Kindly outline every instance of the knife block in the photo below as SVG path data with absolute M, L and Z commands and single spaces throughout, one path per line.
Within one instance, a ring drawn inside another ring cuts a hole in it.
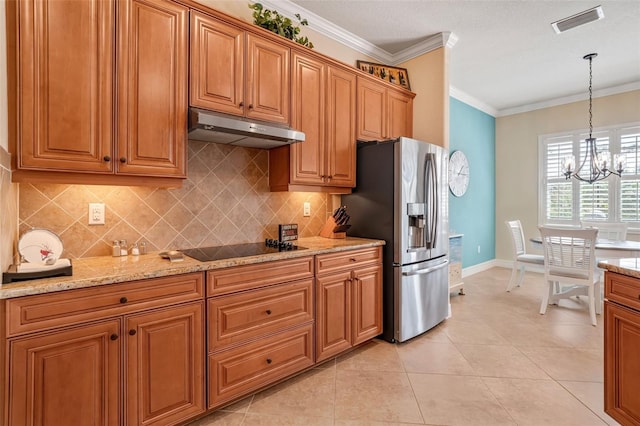
M 335 219 L 330 215 L 325 224 L 321 230 L 319 235 L 325 238 L 338 239 L 342 239 L 346 238 L 346 232 L 332 232 L 337 226 Z

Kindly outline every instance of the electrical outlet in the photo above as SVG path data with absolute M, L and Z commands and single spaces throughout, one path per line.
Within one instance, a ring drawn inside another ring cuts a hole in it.
M 105 225 L 105 203 L 89 203 L 88 222 L 89 225 Z
M 310 217 L 311 213 L 311 209 L 310 202 L 304 202 L 303 207 L 303 216 L 306 217 Z

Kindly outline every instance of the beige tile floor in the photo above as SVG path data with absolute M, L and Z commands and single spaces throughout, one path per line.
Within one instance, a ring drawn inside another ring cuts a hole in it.
M 545 316 L 538 314 L 544 284 L 542 274 L 527 273 L 523 285 L 507 293 L 505 289 L 511 270 L 494 268 L 465 278 L 465 296 L 451 295 L 452 317 L 423 335 L 401 344 L 375 340 L 345 355 L 194 422 L 190 426 L 221 425 L 332 425 L 337 426 L 390 425 L 504 425 L 565 426 L 618 425 L 603 410 L 603 317 L 598 317 L 598 327 L 591 326 L 585 301 L 562 301 L 559 306 L 550 306 Z

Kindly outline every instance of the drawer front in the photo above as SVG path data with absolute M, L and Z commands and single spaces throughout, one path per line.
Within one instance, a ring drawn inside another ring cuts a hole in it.
M 314 361 L 312 352 L 313 332 L 312 324 L 282 333 L 239 347 L 213 355 L 208 357 L 209 375 L 209 408 L 213 408 L 249 393 L 313 365 Z
M 607 271 L 605 275 L 605 297 L 609 300 L 640 311 L 640 279 L 630 277 L 623 275 L 610 272 Z
M 10 336 L 62 326 L 132 312 L 139 310 L 163 306 L 170 304 L 203 299 L 204 273 L 192 273 L 166 277 L 149 279 L 82 289 L 78 289 L 18 298 L 7 300 L 7 331 Z
M 254 289 L 260 287 L 314 277 L 313 266 L 313 257 L 303 257 L 305 258 L 289 259 L 221 269 L 207 272 L 207 296 L 214 296 L 238 291 Z
M 381 246 L 368 249 L 356 250 L 316 256 L 316 270 L 318 275 L 336 272 L 346 268 L 351 268 L 355 265 L 360 266 L 365 263 L 380 263 L 382 260 L 382 255 Z
M 262 337 L 266 335 L 294 325 L 299 325 L 313 320 L 313 279 L 306 279 L 300 281 L 236 294 L 208 299 L 209 345 L 209 352 L 223 349 L 229 345 L 249 339 Z

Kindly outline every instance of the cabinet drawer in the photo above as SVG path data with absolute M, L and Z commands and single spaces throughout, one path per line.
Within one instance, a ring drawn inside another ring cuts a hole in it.
M 380 263 L 382 258 L 381 251 L 381 247 L 369 248 L 371 249 L 356 250 L 331 254 L 320 255 L 316 256 L 316 270 L 318 275 L 323 274 L 336 272 L 344 268 L 351 268 L 355 265 L 359 266 L 364 263 Z
M 301 324 L 313 320 L 313 279 L 306 279 L 297 282 L 275 286 L 228 296 L 217 297 L 208 299 L 209 343 L 209 351 L 216 351 L 234 343 L 253 338 L 261 337 L 269 333 L 276 332 L 285 327 Z
M 203 273 L 187 274 L 107 285 L 83 289 L 78 289 L 46 294 L 16 298 L 7 300 L 7 332 L 9 336 L 107 317 L 170 304 L 203 299 Z
M 609 300 L 640 311 L 640 279 L 630 277 L 610 272 L 606 272 L 605 279 L 605 297 Z
M 281 283 L 313 277 L 314 273 L 313 268 L 313 257 L 303 257 L 305 258 L 289 259 L 214 270 L 207 272 L 207 296 L 211 296 L 251 289 Z
M 242 346 L 210 356 L 208 360 L 209 372 L 209 408 L 215 407 L 256 390 L 315 364 L 312 353 L 313 331 L 312 324 L 285 332 Z

